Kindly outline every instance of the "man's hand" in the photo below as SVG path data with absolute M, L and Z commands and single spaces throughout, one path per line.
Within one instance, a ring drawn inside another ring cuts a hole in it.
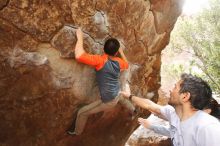
M 130 98 L 129 97 L 131 94 L 129 92 L 121 91 L 120 90 L 119 94 L 126 98 Z
M 120 93 L 119 91 L 120 95 L 121 95 L 126 98 L 130 100 L 132 100 L 133 103 L 140 107 L 144 109 L 146 109 L 150 111 L 155 114 L 160 116 L 161 114 L 161 110 L 160 112 L 161 106 L 155 103 L 150 100 L 145 98 L 141 98 L 137 96 L 133 96 L 135 95 L 130 96 L 131 94 L 128 92 L 121 91 Z M 128 98 L 130 97 L 131 99 Z
M 78 28 L 76 32 L 77 39 L 82 39 L 83 36 L 81 28 Z

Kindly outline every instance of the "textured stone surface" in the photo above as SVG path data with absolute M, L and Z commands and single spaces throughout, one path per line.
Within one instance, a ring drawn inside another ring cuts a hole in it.
M 147 97 L 147 91 L 153 95 L 152 100 L 157 100 L 157 91 L 160 86 L 160 77 L 161 51 L 168 44 L 170 33 L 177 19 L 181 12 L 182 0 L 98 0 L 40 0 L 36 1 L 30 0 L 2 0 L 0 3 L 0 130 L 0 145 L 5 146 L 28 146 L 37 145 L 46 146 L 50 145 L 65 146 L 73 145 L 76 146 L 120 146 L 124 144 L 131 133 L 137 126 L 137 122 L 129 118 L 128 111 L 120 105 L 108 112 L 104 113 L 100 113 L 90 117 L 84 133 L 78 137 L 72 137 L 65 134 L 65 131 L 71 123 L 72 116 L 77 106 L 83 103 L 89 103 L 97 99 L 99 95 L 95 78 L 95 73 L 93 69 L 85 65 L 77 63 L 74 58 L 74 47 L 76 40 L 75 35 L 75 31 L 79 26 L 83 29 L 85 40 L 85 49 L 89 52 L 95 54 L 101 54 L 104 41 L 109 37 L 115 37 L 119 39 L 130 63 L 130 69 L 122 75 L 122 89 L 130 89 L 135 94 L 143 97 Z M 144 114 L 142 110 L 140 114 Z

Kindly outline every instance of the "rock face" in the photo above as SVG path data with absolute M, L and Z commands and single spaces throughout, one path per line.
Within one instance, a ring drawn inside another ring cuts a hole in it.
M 170 33 L 177 19 L 181 12 L 182 0 L 89 0 L 1 0 L 0 5 L 0 130 L 0 145 L 3 146 L 68 146 L 72 145 L 77 146 L 120 146 L 124 145 L 127 139 L 137 126 L 137 122 L 129 117 L 128 111 L 119 104 L 113 109 L 105 113 L 100 113 L 90 117 L 84 132 L 80 137 L 72 137 L 65 134 L 66 130 L 72 122 L 72 117 L 78 106 L 83 103 L 89 103 L 97 99 L 99 95 L 95 78 L 95 73 L 93 69 L 85 65 L 77 63 L 74 58 L 74 46 L 76 41 L 75 32 L 76 28 L 80 26 L 83 29 L 85 41 L 85 49 L 89 52 L 95 54 L 101 54 L 103 45 L 106 38 L 115 37 L 119 39 L 127 57 L 130 63 L 130 69 L 121 75 L 122 89 L 130 90 L 135 94 L 146 98 L 149 91 L 153 96 L 152 100 L 157 101 L 157 91 L 160 86 L 160 77 L 161 51 L 168 44 Z M 145 114 L 141 112 L 138 114 Z

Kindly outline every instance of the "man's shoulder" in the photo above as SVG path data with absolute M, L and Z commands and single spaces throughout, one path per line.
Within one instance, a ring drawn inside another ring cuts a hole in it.
M 220 123 L 218 119 L 206 113 L 201 112 L 198 117 L 196 121 L 193 122 L 196 122 L 196 126 L 197 126 L 199 134 L 200 133 L 212 133 L 214 131 L 217 133 L 215 134 L 220 133 Z
M 196 118 L 198 122 L 198 126 L 202 126 L 201 127 L 212 124 L 216 123 L 216 124 L 220 126 L 220 123 L 218 119 L 213 116 L 210 115 L 202 111 L 199 111 L 196 117 Z
M 220 138 L 219 140 L 220 126 L 220 122 L 214 117 L 205 113 L 200 113 L 199 118 L 198 117 L 197 121 L 194 121 L 197 130 L 194 131 L 198 131 L 196 133 L 196 137 L 198 144 L 198 145 L 202 145 L 206 146 L 208 145 L 215 146 L 219 146 Z

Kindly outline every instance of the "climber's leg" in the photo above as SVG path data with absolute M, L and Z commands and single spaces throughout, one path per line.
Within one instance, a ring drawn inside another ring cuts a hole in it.
M 78 135 L 80 135 L 83 131 L 88 118 L 90 114 L 93 114 L 89 111 L 91 111 L 95 108 L 101 104 L 102 104 L 102 101 L 100 100 L 98 100 L 91 103 L 92 104 L 87 105 L 80 109 L 77 115 L 76 123 L 75 128 L 75 133 Z
M 76 134 L 75 129 L 77 128 L 74 128 L 81 125 L 79 124 L 81 121 L 87 123 L 86 122 L 83 118 L 83 121 L 82 120 L 80 117 L 81 117 L 80 115 L 84 112 L 91 110 L 93 108 L 98 105 L 102 103 L 102 102 L 101 100 L 97 100 L 89 104 L 84 106 L 77 111 L 77 113 L 76 118 L 74 124 L 75 122 L 74 127 L 72 124 L 72 128 L 68 130 L 68 131 L 67 133 L 72 135 L 77 135 L 78 133 Z M 81 123 L 83 124 L 85 123 Z
M 68 134 L 72 134 L 73 133 L 75 129 L 75 125 L 78 111 L 80 110 L 78 109 L 77 109 L 74 114 L 73 116 L 73 120 L 71 125 L 67 131 Z
M 82 111 L 80 110 L 78 114 L 76 122 L 76 126 L 75 131 L 77 135 L 81 134 L 83 131 L 87 120 L 89 116 L 90 115 L 103 111 L 105 111 L 107 109 L 112 108 L 117 104 L 117 100 L 115 99 L 107 103 L 104 103 L 100 100 L 99 104 L 96 104 L 96 106 L 90 106 L 89 110 L 82 110 Z

